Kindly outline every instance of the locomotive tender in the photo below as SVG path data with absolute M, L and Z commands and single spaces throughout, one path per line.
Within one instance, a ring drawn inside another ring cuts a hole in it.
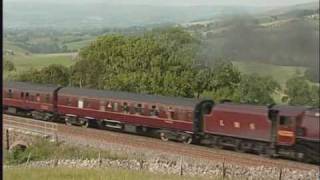
M 236 104 L 228 102 L 215 104 L 211 99 L 200 99 L 169 97 L 134 93 L 65 87 L 51 85 L 42 85 L 23 82 L 3 82 L 3 104 L 4 112 L 17 115 L 27 115 L 39 120 L 55 121 L 60 119 L 68 125 L 77 125 L 85 127 L 96 126 L 105 129 L 115 129 L 127 132 L 146 134 L 157 134 L 163 141 L 174 140 L 189 144 L 195 142 L 221 148 L 231 148 L 241 152 L 253 152 L 274 157 L 281 156 L 292 158 L 303 161 L 320 163 L 320 130 L 319 109 L 312 109 L 304 107 L 282 106 L 278 105 L 268 106 L 262 106 L 242 104 Z

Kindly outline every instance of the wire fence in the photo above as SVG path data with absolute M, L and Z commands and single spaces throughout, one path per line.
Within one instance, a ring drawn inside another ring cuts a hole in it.
M 37 133 L 47 135 L 54 135 L 57 133 L 58 127 L 57 129 L 57 124 L 43 121 L 34 120 L 26 118 L 16 117 L 5 115 L 3 115 L 3 124 L 5 129 L 11 128 L 12 129 L 24 130 L 25 131 Z

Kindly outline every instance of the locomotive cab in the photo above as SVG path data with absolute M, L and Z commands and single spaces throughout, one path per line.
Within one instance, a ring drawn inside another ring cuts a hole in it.
M 276 106 L 272 108 L 278 111 L 278 113 L 276 118 L 277 144 L 277 145 L 284 146 L 291 146 L 295 144 L 296 142 L 296 137 L 298 132 L 301 133 L 301 129 L 299 128 L 300 126 L 303 114 L 304 114 L 305 108 L 301 107 L 283 106 Z

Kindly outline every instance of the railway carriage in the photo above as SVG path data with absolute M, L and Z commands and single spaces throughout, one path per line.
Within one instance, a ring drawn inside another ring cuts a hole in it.
M 299 128 L 296 137 L 296 144 L 295 146 L 298 153 L 298 155 L 297 159 L 304 160 L 306 159 L 310 161 L 314 160 L 319 163 L 320 163 L 320 115 L 320 109 L 314 108 L 313 109 L 309 109 L 303 114 L 301 122 L 299 125 Z
M 29 83 L 21 82 L 3 82 L 3 105 L 4 111 L 13 114 L 29 115 L 36 119 L 40 119 L 49 120 L 53 118 L 55 114 L 56 109 L 57 93 L 61 87 L 54 85 L 41 85 Z
M 138 132 L 145 133 L 149 131 L 157 132 L 160 136 L 162 140 L 172 139 L 189 143 L 192 141 L 195 115 L 201 116 L 203 112 L 202 108 L 207 108 L 207 111 L 212 108 L 213 102 L 209 100 L 201 100 L 185 98 L 179 98 L 132 93 L 96 90 L 91 89 L 75 88 L 66 87 L 59 91 L 59 96 L 57 105 L 59 114 L 65 117 L 66 122 L 69 124 L 75 124 L 87 127 L 93 125 L 97 125 L 104 128 L 110 128 L 122 130 L 130 132 Z M 206 106 L 201 105 L 205 102 Z

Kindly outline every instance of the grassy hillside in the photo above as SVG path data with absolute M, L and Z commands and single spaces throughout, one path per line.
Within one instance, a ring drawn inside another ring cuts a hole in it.
M 16 55 L 10 56 L 12 55 L 7 55 L 3 58 L 6 60 L 9 60 L 13 62 L 15 66 L 17 71 L 21 71 L 26 70 L 30 68 L 34 68 L 36 69 L 41 68 L 47 66 L 51 64 L 61 64 L 67 66 L 73 65 L 72 64 L 76 61 L 72 60 L 73 53 L 60 53 L 58 54 L 41 54 L 21 55 Z
M 234 61 L 233 63 L 242 73 L 249 74 L 253 74 L 255 73 L 261 76 L 271 76 L 283 87 L 284 87 L 287 80 L 295 76 L 296 75 L 303 75 L 306 68 L 302 67 L 288 66 L 283 66 L 267 64 L 251 62 L 238 62 Z

